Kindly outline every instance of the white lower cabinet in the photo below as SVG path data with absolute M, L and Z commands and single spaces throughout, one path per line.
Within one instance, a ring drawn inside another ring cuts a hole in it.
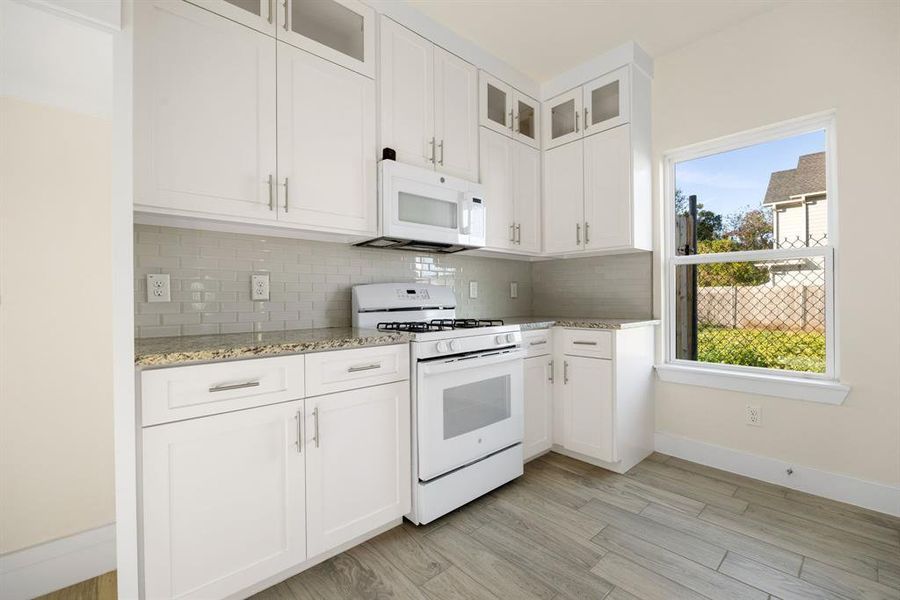
M 552 357 L 548 355 L 526 358 L 524 362 L 524 432 L 523 453 L 525 461 L 550 449 L 552 442 L 552 418 L 551 414 L 553 394 L 553 364 Z
M 564 444 L 566 448 L 607 462 L 617 461 L 614 440 L 615 433 L 613 403 L 613 377 L 611 360 L 571 356 L 565 355 L 563 361 L 564 382 L 563 387 L 563 430 L 565 438 Z
M 409 512 L 411 499 L 410 478 L 410 419 L 409 382 L 402 382 L 332 394 L 308 399 L 306 409 L 307 538 L 310 556 L 317 555 L 355 538 Z
M 298 444 L 302 426 L 303 402 L 299 400 L 145 428 L 143 432 L 143 482 L 144 598 L 219 598 L 235 592 L 306 560 L 305 459 Z

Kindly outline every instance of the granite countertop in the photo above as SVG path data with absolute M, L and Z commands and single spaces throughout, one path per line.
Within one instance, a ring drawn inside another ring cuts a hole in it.
M 523 331 L 537 329 L 546 329 L 554 326 L 570 328 L 597 329 L 622 329 L 660 324 L 660 320 L 648 319 L 626 319 L 604 318 L 548 317 L 537 316 L 535 317 L 511 317 L 503 319 L 505 325 L 519 325 Z
M 382 332 L 378 330 L 344 327 L 270 332 L 150 338 L 135 339 L 135 366 L 143 368 L 163 367 L 192 363 L 325 351 L 404 343 L 409 342 L 410 336 L 399 332 Z

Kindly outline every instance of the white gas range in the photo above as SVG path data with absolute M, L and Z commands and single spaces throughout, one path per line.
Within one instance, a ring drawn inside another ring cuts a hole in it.
M 411 382 L 413 449 L 412 512 L 406 517 L 416 524 L 426 524 L 524 473 L 522 447 L 524 398 L 521 335 L 519 326 L 505 325 L 499 320 L 456 319 L 456 299 L 450 287 L 423 284 L 396 283 L 355 286 L 352 293 L 353 323 L 355 327 L 411 332 Z

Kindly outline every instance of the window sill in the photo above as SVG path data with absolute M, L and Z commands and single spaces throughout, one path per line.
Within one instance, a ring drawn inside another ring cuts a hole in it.
M 836 405 L 842 404 L 850 390 L 850 386 L 831 380 L 781 376 L 766 374 L 735 372 L 705 367 L 697 367 L 668 364 L 656 365 L 657 375 L 662 381 L 793 399 Z

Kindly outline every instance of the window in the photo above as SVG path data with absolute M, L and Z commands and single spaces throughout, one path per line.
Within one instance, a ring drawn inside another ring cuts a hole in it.
M 667 365 L 723 373 L 768 377 L 837 380 L 834 335 L 834 243 L 836 194 L 830 157 L 834 118 L 829 115 L 795 121 L 670 153 L 666 158 L 666 231 Z

